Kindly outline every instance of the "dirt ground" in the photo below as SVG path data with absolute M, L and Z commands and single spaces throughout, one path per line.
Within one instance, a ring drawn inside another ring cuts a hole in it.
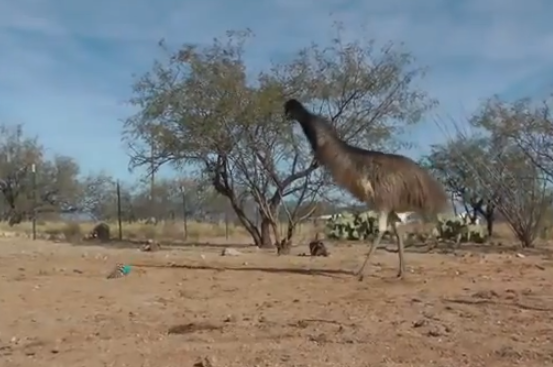
M 241 256 L 223 258 L 218 247 L 193 247 L 146 253 L 133 249 L 113 249 L 3 238 L 0 242 L 0 366 L 87 366 L 200 366 L 227 367 L 282 366 L 345 367 L 368 366 L 521 366 L 528 367 L 553 365 L 553 260 L 546 255 L 488 254 L 407 254 L 408 276 L 402 281 L 395 279 L 397 254 L 379 250 L 373 260 L 366 279 L 359 283 L 349 272 L 359 267 L 364 246 L 335 246 L 330 258 L 283 257 L 241 248 Z M 129 276 L 117 279 L 105 279 L 117 262 L 132 265 Z

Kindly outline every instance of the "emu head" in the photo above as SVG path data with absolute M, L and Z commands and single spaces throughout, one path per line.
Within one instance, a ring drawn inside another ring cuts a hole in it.
M 284 111 L 285 115 L 289 120 L 293 120 L 298 121 L 300 125 L 310 144 L 314 151 L 316 152 L 318 147 L 317 134 L 317 125 L 316 121 L 317 117 L 311 113 L 304 107 L 302 103 L 295 99 L 288 99 L 284 104 Z
M 302 104 L 302 103 L 295 99 L 290 99 L 285 102 L 284 107 L 284 111 L 287 118 L 291 120 L 295 120 L 299 122 L 307 117 L 311 116 L 309 112 Z
M 315 154 L 320 147 L 328 133 L 327 123 L 318 116 L 314 115 L 305 108 L 301 102 L 296 99 L 289 99 L 284 105 L 284 113 L 288 119 L 298 121 Z

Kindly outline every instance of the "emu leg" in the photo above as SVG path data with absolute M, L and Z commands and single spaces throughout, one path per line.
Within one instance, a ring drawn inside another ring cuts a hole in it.
M 388 213 L 384 212 L 379 214 L 379 232 L 377 237 L 373 243 L 369 244 L 369 251 L 367 252 L 365 260 L 360 268 L 355 274 L 360 282 L 364 279 L 364 270 L 370 258 L 377 249 L 382 238 L 384 234 L 387 229 Z
M 364 270 L 370 258 L 376 250 L 383 236 L 383 232 L 379 232 L 379 233 L 375 241 L 369 244 L 369 250 L 366 255 L 365 259 L 362 265 L 358 271 L 355 274 L 361 282 L 364 278 Z
M 462 235 L 460 232 L 456 237 L 454 247 L 454 249 L 456 249 L 460 248 L 461 238 L 462 240 Z
M 398 248 L 399 264 L 399 268 L 397 276 L 400 279 L 402 279 L 404 275 L 405 271 L 404 250 L 404 244 L 401 236 L 398 230 L 397 226 L 395 222 L 392 223 L 392 228 L 398 242 Z

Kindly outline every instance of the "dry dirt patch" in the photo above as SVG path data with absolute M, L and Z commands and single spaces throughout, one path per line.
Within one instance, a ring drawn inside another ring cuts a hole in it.
M 0 365 L 5 366 L 157 366 L 263 366 L 510 366 L 545 366 L 553 363 L 553 268 L 550 262 L 537 256 L 521 258 L 511 255 L 477 255 L 467 256 L 408 254 L 409 276 L 405 281 L 395 281 L 396 255 L 380 251 L 374 258 L 370 276 L 361 283 L 342 270 L 353 271 L 359 264 L 364 247 L 335 248 L 329 258 L 282 257 L 251 251 L 235 257 L 219 257 L 220 249 L 194 248 L 146 253 L 128 249 L 114 250 L 8 239 L 0 243 Z M 117 262 L 135 265 L 127 277 L 109 280 L 104 278 Z

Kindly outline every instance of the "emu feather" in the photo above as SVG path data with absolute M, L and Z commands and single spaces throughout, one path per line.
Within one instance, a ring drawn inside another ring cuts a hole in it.
M 285 115 L 299 123 L 311 147 L 318 162 L 330 172 L 337 185 L 348 191 L 359 200 L 365 202 L 370 208 L 379 211 L 379 234 L 373 244 L 369 245 L 369 251 L 364 263 L 358 273 L 361 279 L 367 261 L 378 245 L 383 233 L 387 230 L 389 216 L 402 212 L 411 211 L 427 215 L 435 215 L 448 209 L 448 198 L 441 184 L 424 169 L 408 157 L 351 146 L 339 138 L 334 129 L 327 120 L 310 112 L 297 100 L 291 99 L 284 104 Z M 391 225 L 398 242 L 400 267 L 398 277 L 404 274 L 403 243 L 394 221 Z

